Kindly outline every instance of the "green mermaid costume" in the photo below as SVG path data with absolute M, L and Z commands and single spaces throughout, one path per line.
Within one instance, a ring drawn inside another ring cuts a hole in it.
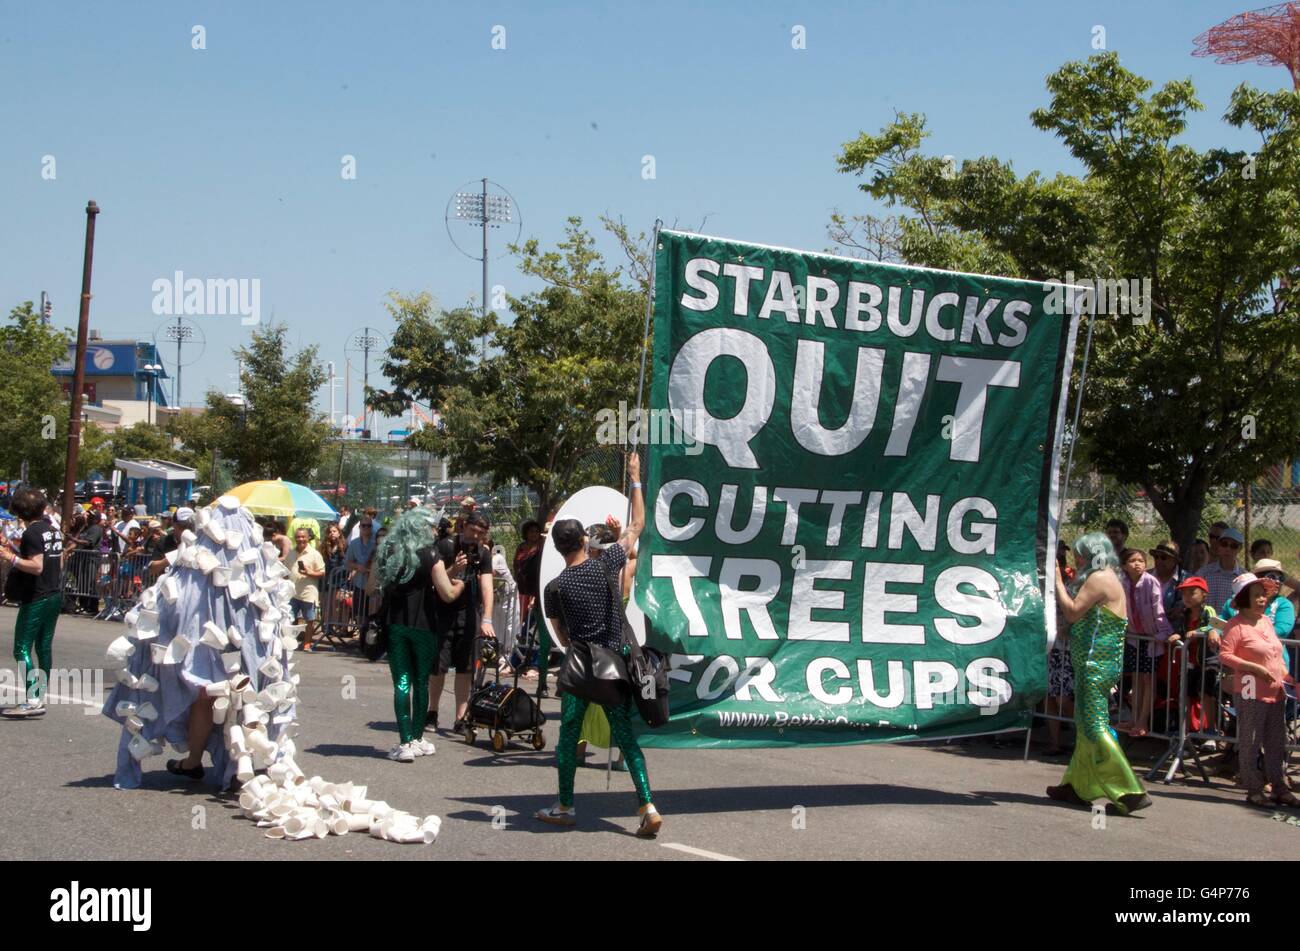
M 1129 810 L 1120 799 L 1129 795 L 1145 796 L 1145 789 L 1133 772 L 1109 724 L 1109 694 L 1121 675 L 1127 621 L 1100 605 L 1095 606 L 1071 627 L 1070 637 L 1074 676 L 1076 741 L 1073 754 L 1061 786 L 1070 786 L 1081 799 L 1089 802 L 1102 798 L 1110 800 L 1122 815 Z

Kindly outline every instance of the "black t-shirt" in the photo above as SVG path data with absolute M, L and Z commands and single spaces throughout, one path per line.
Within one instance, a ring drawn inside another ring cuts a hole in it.
M 62 533 L 44 518 L 30 524 L 22 535 L 20 546 L 20 557 L 27 559 L 39 554 L 43 555 L 43 567 L 40 575 L 34 575 L 12 568 L 19 576 L 19 603 L 29 603 L 60 592 L 62 575 L 61 562 L 63 547 Z
M 81 550 L 88 550 L 99 551 L 102 542 L 103 532 L 101 525 L 95 524 L 87 527 L 81 534 L 78 540 L 77 548 Z
M 437 628 L 440 632 L 451 631 L 458 632 L 474 630 L 478 626 L 481 601 L 478 577 L 480 573 L 490 574 L 492 570 L 492 558 L 490 550 L 479 543 L 478 548 L 478 570 L 472 570 L 467 566 L 463 579 L 465 584 L 461 594 L 454 602 L 447 603 L 434 592 L 432 600 Z M 458 537 L 438 539 L 435 544 L 437 556 L 447 569 L 453 565 L 461 541 Z
M 545 588 L 544 607 L 546 616 L 553 619 L 562 618 L 569 638 L 594 644 L 616 651 L 621 648 L 623 625 L 622 598 L 615 601 L 614 590 L 621 591 L 621 584 L 615 589 L 611 588 L 610 577 L 621 580 L 621 573 L 627 561 L 626 554 L 621 545 L 615 544 L 604 550 L 598 558 L 589 558 L 580 564 L 566 568 Z
M 434 630 L 433 617 L 433 600 L 437 597 L 432 584 L 431 573 L 436 560 L 431 546 L 417 550 L 419 565 L 408 580 L 394 585 L 384 593 L 388 607 L 388 622 L 393 624 L 430 631 Z

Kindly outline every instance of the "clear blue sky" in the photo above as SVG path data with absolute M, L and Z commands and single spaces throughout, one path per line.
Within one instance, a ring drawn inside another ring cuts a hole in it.
M 1188 142 L 1248 147 L 1251 140 L 1220 122 L 1229 94 L 1241 81 L 1276 90 L 1290 83 L 1284 69 L 1222 65 L 1190 55 L 1194 35 L 1246 7 L 1221 0 L 814 2 L 622 3 L 37 3 L 2 0 L 0 21 L 0 209 L 7 241 L 0 257 L 0 303 L 5 309 L 50 291 L 58 325 L 75 326 L 86 200 L 100 203 L 91 325 L 105 336 L 151 338 L 163 321 L 151 311 L 153 280 L 169 276 L 260 278 L 263 316 L 286 322 L 296 345 L 319 344 L 321 358 L 343 364 L 346 339 L 365 324 L 392 330 L 381 301 L 389 290 L 430 291 L 448 307 L 479 294 L 479 265 L 452 247 L 442 220 L 447 199 L 461 184 L 484 175 L 507 186 L 519 203 L 526 235 L 552 244 L 568 216 L 613 213 L 648 231 L 654 220 L 757 242 L 823 249 L 829 212 L 866 208 L 853 179 L 835 172 L 839 146 L 862 130 L 876 131 L 899 109 L 928 114 L 933 152 L 963 158 L 987 153 L 1013 161 L 1019 171 L 1075 168 L 1057 140 L 1030 127 L 1028 112 L 1046 102 L 1043 78 L 1065 61 L 1089 56 L 1096 24 L 1127 67 L 1157 82 L 1191 76 L 1207 109 L 1192 121 Z M 208 341 L 202 361 L 185 369 L 183 403 L 198 402 L 206 389 L 234 390 L 232 350 L 250 334 L 235 317 L 199 318 Z M 492 280 L 517 293 L 530 289 L 508 258 L 494 259 Z M 342 156 L 356 156 L 356 180 L 340 176 Z M 56 157 L 57 179 L 40 177 L 45 154 Z M 642 179 L 642 155 L 655 156 L 656 179 Z M 806 27 L 806 50 L 790 46 L 795 24 Z M 493 26 L 505 26 L 506 50 L 491 48 Z M 190 46 L 195 24 L 206 30 L 206 50 Z M 457 225 L 472 248 L 477 232 Z M 357 370 L 351 408 L 359 411 Z

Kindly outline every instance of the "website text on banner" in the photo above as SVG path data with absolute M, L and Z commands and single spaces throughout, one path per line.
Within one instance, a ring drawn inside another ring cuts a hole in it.
M 1046 640 L 1055 627 L 1053 565 L 1058 459 L 1076 322 L 1057 285 L 887 265 L 663 231 L 657 244 L 653 382 L 649 415 L 640 422 L 648 448 L 647 529 L 641 541 L 635 591 L 652 630 L 650 643 L 673 656 L 672 723 L 643 736 L 650 746 L 830 744 L 953 736 L 1028 726 L 1032 706 L 1046 691 Z

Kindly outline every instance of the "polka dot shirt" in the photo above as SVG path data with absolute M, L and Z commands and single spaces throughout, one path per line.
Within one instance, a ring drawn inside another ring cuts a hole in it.
M 578 565 L 565 568 L 545 589 L 544 602 L 546 617 L 554 619 L 563 618 L 569 638 L 594 644 L 616 651 L 621 647 L 623 615 L 621 601 L 615 607 L 609 581 L 610 575 L 619 580 L 627 558 L 622 546 L 615 544 L 601 552 L 600 558 L 590 558 Z

